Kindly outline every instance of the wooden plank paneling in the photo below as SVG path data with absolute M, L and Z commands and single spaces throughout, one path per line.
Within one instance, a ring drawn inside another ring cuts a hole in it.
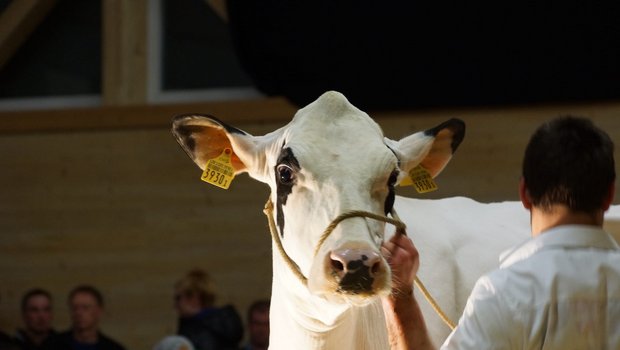
M 102 4 L 103 23 L 102 62 L 103 102 L 107 105 L 119 105 L 142 104 L 147 101 L 147 74 L 148 70 L 147 45 L 147 16 L 148 0 L 104 0 Z
M 9 61 L 12 56 L 27 39 L 54 6 L 58 0 L 13 0 L 8 5 L 6 9 L 0 13 L 0 69 Z

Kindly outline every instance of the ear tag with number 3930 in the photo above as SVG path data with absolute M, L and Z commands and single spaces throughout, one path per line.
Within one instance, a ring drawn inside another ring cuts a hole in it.
M 434 181 L 430 173 L 421 165 L 419 165 L 409 171 L 409 176 L 406 177 L 401 181 L 400 186 L 407 186 L 411 185 L 415 188 L 418 193 L 425 193 L 434 191 L 438 189 L 438 187 Z
M 224 189 L 228 189 L 235 176 L 235 171 L 232 165 L 231 158 L 232 153 L 231 149 L 227 148 L 217 157 L 208 160 L 208 161 L 204 168 L 201 180 Z

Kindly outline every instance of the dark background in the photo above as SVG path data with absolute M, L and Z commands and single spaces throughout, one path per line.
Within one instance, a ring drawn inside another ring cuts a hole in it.
M 269 94 L 284 94 L 301 106 L 310 102 L 323 91 L 331 89 L 342 91 L 354 104 L 366 109 L 397 109 L 422 107 L 496 105 L 611 99 L 620 98 L 620 15 L 616 1 L 401 1 L 387 2 L 365 1 L 333 1 L 289 2 L 271 0 L 257 1 L 229 0 L 229 7 L 231 28 L 240 59 L 260 89 Z

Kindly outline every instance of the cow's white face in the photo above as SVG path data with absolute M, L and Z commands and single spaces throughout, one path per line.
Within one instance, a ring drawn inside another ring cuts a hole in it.
M 212 117 L 197 115 L 183 115 L 175 118 L 173 132 L 181 145 L 195 162 L 203 169 L 208 160 L 217 157 L 226 147 L 233 150 L 233 165 L 238 173 L 245 172 L 270 186 L 276 224 L 284 249 L 308 281 L 307 286 L 312 293 L 333 301 L 359 305 L 367 302 L 373 297 L 390 292 L 390 270 L 379 249 L 382 242 L 385 224 L 380 221 L 358 217 L 342 221 L 319 247 L 319 241 L 325 229 L 338 215 L 351 210 L 359 210 L 384 215 L 390 212 L 394 199 L 394 187 L 414 167 L 421 163 L 434 176 L 442 170 L 463 137 L 465 127 L 461 121 L 453 120 L 432 129 L 409 136 L 399 141 L 384 138 L 381 129 L 370 117 L 350 104 L 343 95 L 336 92 L 327 92 L 314 102 L 299 111 L 289 125 L 266 135 L 256 137 L 226 125 Z

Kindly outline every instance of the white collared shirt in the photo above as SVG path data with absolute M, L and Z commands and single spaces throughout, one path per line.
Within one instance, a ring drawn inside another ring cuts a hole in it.
M 611 236 L 595 226 L 567 225 L 549 230 L 502 255 L 499 268 L 478 280 L 469 298 L 464 312 L 457 327 L 446 340 L 441 349 L 620 349 L 620 249 Z

